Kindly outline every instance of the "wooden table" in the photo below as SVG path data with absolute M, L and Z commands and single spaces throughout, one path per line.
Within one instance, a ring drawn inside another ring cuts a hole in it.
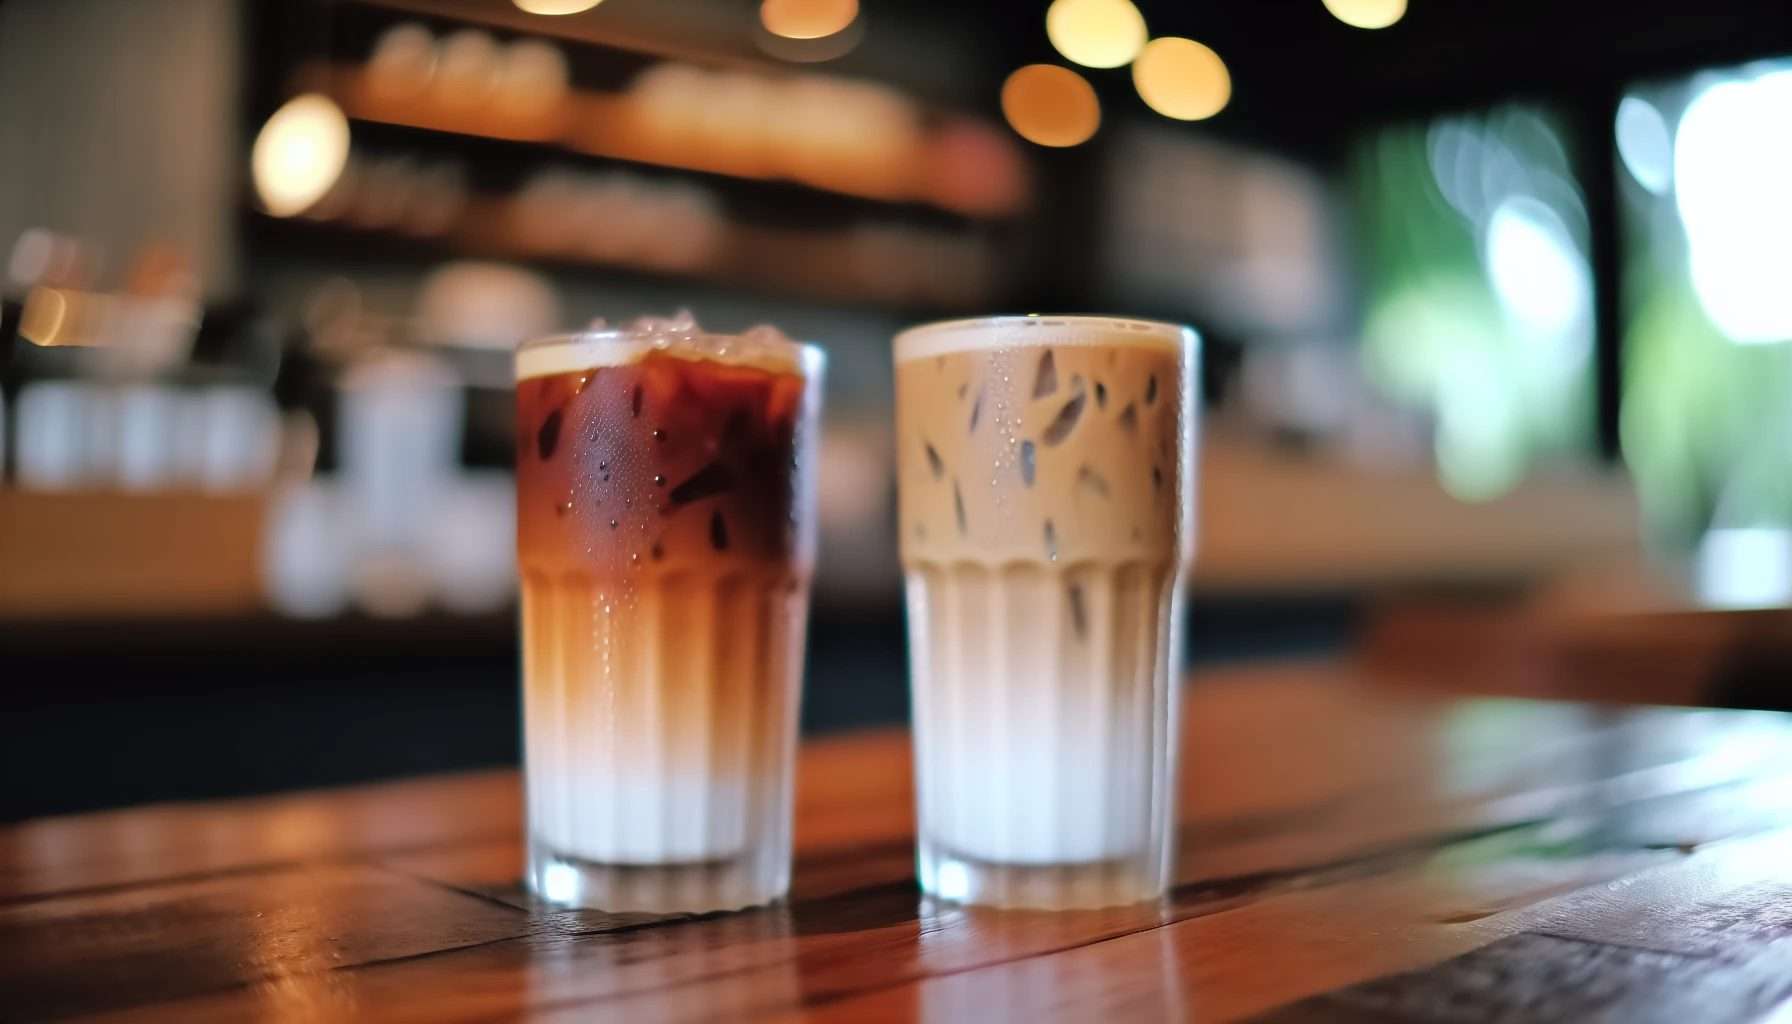
M 0 829 L 0 1019 L 88 1016 L 197 1021 L 249 1019 L 386 1020 L 600 1019 L 1067 1020 L 1260 1017 L 1279 1021 L 1485 1018 L 1740 1021 L 1792 1013 L 1792 716 L 1428 698 L 1370 687 L 1336 669 L 1286 665 L 1207 674 L 1188 692 L 1178 884 L 1163 905 L 1060 914 L 924 907 L 913 884 L 906 736 L 883 731 L 810 743 L 802 753 L 794 891 L 784 907 L 680 921 L 537 908 L 520 892 L 518 781 L 506 771 L 211 804 L 162 806 L 45 820 Z

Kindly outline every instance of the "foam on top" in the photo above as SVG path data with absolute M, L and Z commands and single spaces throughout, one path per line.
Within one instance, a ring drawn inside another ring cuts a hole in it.
M 599 319 L 580 333 L 554 336 L 523 344 L 515 354 L 515 375 L 518 380 L 634 363 L 653 351 L 677 357 L 718 362 L 810 377 L 822 364 L 822 352 L 814 346 L 792 341 L 774 326 L 758 325 L 739 334 L 720 334 L 703 331 L 689 312 L 682 310 L 672 317 L 642 317 L 614 327 Z
M 907 329 L 896 336 L 894 346 L 895 359 L 898 363 L 965 351 L 985 351 L 1047 345 L 1154 347 L 1179 350 L 1186 344 L 1193 344 L 1197 336 L 1191 328 L 1169 323 L 1099 315 L 1047 315 L 1031 314 L 964 319 L 931 323 Z

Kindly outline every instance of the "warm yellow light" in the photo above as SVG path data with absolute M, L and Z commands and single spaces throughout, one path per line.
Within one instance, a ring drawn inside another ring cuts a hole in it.
M 273 215 L 283 217 L 299 214 L 325 195 L 343 171 L 349 154 L 349 125 L 342 111 L 332 100 L 318 93 L 299 95 L 277 110 L 268 120 L 256 138 L 251 151 L 252 180 L 265 208 Z
M 1226 106 L 1231 94 L 1230 76 L 1224 62 L 1211 48 L 1189 39 L 1177 37 L 1162 37 L 1149 42 L 1132 66 L 1135 87 L 1148 106 L 1159 114 L 1178 120 L 1201 120 L 1215 115 Z
M 1146 43 L 1147 29 L 1143 16 L 1130 0 L 1054 0 L 1047 11 L 1046 24 L 1048 38 L 1059 53 L 1072 62 L 1094 68 L 1116 68 L 1132 62 Z
M 765 29 L 774 35 L 790 39 L 816 39 L 831 36 L 846 29 L 857 16 L 859 8 L 858 0 L 764 0 L 760 9 L 760 20 Z
M 1323 0 L 1325 7 L 1339 20 L 1354 27 L 1365 29 L 1381 29 L 1392 25 L 1402 18 L 1407 8 L 1407 0 Z
M 554 16 L 580 13 L 592 9 L 603 0 L 513 0 L 515 6 L 528 13 Z
M 1016 69 L 1004 83 L 1001 96 L 1002 109 L 1009 124 L 1021 137 L 1042 146 L 1065 147 L 1078 145 L 1091 137 L 1100 125 L 1100 106 L 1094 91 L 1087 81 L 1070 69 L 1052 65 L 1036 64 Z
M 67 339 L 64 329 L 69 323 L 70 304 L 68 294 L 60 290 L 40 286 L 33 288 L 27 293 L 18 330 L 21 337 L 39 346 L 53 346 L 63 344 Z

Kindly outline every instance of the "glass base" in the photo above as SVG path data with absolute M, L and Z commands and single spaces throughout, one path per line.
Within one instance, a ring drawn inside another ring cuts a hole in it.
M 1017 909 L 1087 909 L 1134 904 L 1160 898 L 1165 890 L 1160 871 L 1153 871 L 1153 857 L 1141 856 L 1069 864 L 1020 864 L 991 862 L 958 854 L 923 837 L 917 845 L 917 869 L 921 890 L 936 899 L 961 904 Z
M 703 913 L 739 910 L 769 904 L 784 897 L 789 885 L 788 865 L 780 867 L 774 858 L 747 853 L 728 859 L 665 865 L 625 865 L 600 863 L 560 854 L 538 842 L 530 842 L 526 885 L 538 898 L 553 905 L 622 913 Z

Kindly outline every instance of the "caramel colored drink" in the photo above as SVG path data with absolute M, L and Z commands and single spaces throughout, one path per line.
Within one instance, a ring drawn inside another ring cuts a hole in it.
M 814 549 L 812 455 L 818 426 L 821 352 L 755 331 L 743 336 L 705 335 L 683 320 L 543 340 L 518 350 L 518 556 L 521 579 L 525 754 L 530 886 L 547 901 L 619 911 L 712 911 L 767 903 L 788 888 L 793 758 L 808 596 Z
M 905 332 L 895 342 L 902 559 L 907 582 L 921 886 L 936 897 L 972 903 L 1051 908 L 1119 904 L 1156 897 L 1166 885 L 1172 834 L 1175 681 L 1181 576 L 1192 552 L 1195 338 L 1186 328 L 1103 317 L 1004 317 L 924 326 Z

